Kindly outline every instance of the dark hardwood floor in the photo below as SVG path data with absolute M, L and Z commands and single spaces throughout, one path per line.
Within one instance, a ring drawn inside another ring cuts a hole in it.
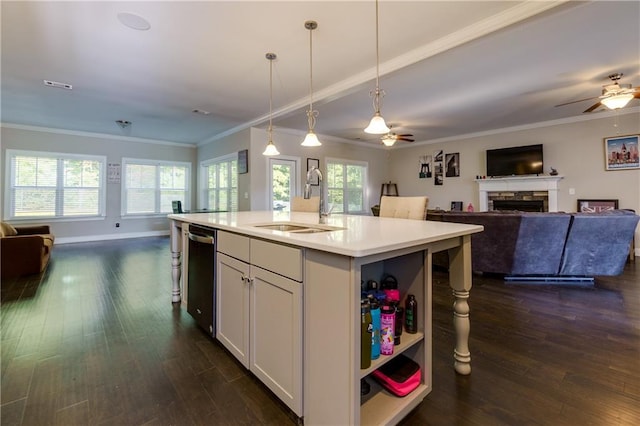
M 199 330 L 184 308 L 170 303 L 171 275 L 168 238 L 143 239 L 56 245 L 48 270 L 41 276 L 2 282 L 1 323 L 2 376 L 1 425 L 295 425 L 290 412 L 216 343 Z M 640 259 L 627 264 L 623 276 L 597 279 L 593 287 L 506 284 L 498 278 L 475 276 L 470 300 L 472 324 L 470 343 L 473 370 L 470 376 L 457 376 L 453 369 L 452 297 L 445 272 L 435 271 L 433 292 L 434 388 L 422 404 L 401 423 L 408 425 L 640 425 Z

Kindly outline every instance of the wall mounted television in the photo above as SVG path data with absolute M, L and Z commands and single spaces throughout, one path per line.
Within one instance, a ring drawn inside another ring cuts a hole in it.
M 486 175 L 492 177 L 523 175 L 538 175 L 543 173 L 543 144 L 521 146 L 497 149 L 491 149 L 486 151 L 486 161 L 487 171 Z

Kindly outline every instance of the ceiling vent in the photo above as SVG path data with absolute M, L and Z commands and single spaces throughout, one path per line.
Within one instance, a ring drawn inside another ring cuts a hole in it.
M 126 129 L 133 123 L 127 120 L 117 120 L 115 121 L 122 129 Z
M 70 90 L 74 87 L 70 84 L 64 83 L 48 80 L 43 80 L 43 81 L 46 86 L 60 88 Z

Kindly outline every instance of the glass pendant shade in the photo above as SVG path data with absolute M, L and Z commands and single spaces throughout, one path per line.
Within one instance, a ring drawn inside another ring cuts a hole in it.
M 268 156 L 273 156 L 278 155 L 280 154 L 276 147 L 271 140 L 270 140 L 264 152 L 263 151 L 263 155 Z
M 385 146 L 390 147 L 394 145 L 396 141 L 396 138 L 386 136 L 382 138 L 382 141 Z
M 321 146 L 321 143 L 318 138 L 316 134 L 311 130 L 310 129 L 305 138 L 301 144 L 302 146 L 309 147 L 314 147 Z
M 608 97 L 601 100 L 601 103 L 610 109 L 619 109 L 624 107 L 634 98 L 634 94 L 621 94 Z
M 372 118 L 367 128 L 364 129 L 365 132 L 371 134 L 384 134 L 389 132 L 390 130 L 386 124 L 383 118 L 378 111 Z

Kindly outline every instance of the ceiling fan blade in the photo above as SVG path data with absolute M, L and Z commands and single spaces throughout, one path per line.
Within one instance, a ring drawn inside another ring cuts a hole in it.
M 605 105 L 600 104 L 602 103 L 601 102 L 597 102 L 597 103 L 593 105 L 584 111 L 582 112 L 585 113 L 591 112 L 600 107 Z
M 589 98 L 588 98 L 572 101 L 555 105 L 555 107 L 558 107 L 572 104 L 586 101 L 589 100 L 596 99 L 599 97 L 591 97 Z
M 396 136 L 401 137 L 413 137 L 413 134 L 399 134 Z
M 416 140 L 412 139 L 403 137 L 399 137 L 395 140 L 409 142 L 413 142 Z

